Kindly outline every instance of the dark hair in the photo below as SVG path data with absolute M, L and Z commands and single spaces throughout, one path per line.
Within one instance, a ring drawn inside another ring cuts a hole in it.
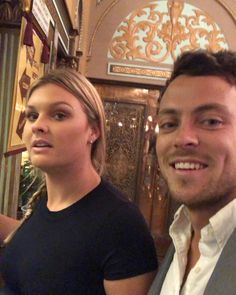
M 216 76 L 222 78 L 227 81 L 231 86 L 236 85 L 236 52 L 226 50 L 215 52 L 211 52 L 204 50 L 199 50 L 195 51 L 189 51 L 185 52 L 178 57 L 174 64 L 173 72 L 172 72 L 171 76 L 167 81 L 165 86 L 160 96 L 160 100 L 170 83 L 180 75 L 195 76 Z

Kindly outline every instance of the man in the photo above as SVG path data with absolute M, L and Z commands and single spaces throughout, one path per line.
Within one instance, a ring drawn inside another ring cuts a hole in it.
M 178 210 L 170 229 L 170 233 L 173 243 L 153 283 L 148 295 L 203 295 L 232 295 L 236 294 L 236 199 L 236 58 L 236 53 L 225 51 L 214 53 L 202 51 L 184 53 L 175 63 L 172 75 L 161 98 L 158 118 L 159 132 L 156 145 L 158 159 L 161 171 L 166 181 L 171 195 L 174 199 L 183 204 Z

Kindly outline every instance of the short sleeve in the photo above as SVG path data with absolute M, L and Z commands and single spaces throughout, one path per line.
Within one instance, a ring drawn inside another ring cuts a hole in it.
M 96 249 L 99 262 L 106 280 L 114 280 L 123 279 L 139 275 L 156 270 L 157 268 L 157 262 L 155 246 L 144 219 L 138 208 L 132 203 L 125 203 L 111 213 L 108 217 L 97 237 Z

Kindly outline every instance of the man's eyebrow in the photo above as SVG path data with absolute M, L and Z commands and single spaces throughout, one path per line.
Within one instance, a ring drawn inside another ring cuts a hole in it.
M 225 105 L 217 103 L 211 103 L 209 104 L 204 104 L 197 107 L 193 112 L 197 114 L 200 113 L 210 111 L 219 111 L 229 115 L 230 113 L 228 109 Z
M 168 115 L 177 115 L 181 112 L 180 111 L 173 108 L 164 108 L 160 110 L 159 111 L 157 114 L 158 118 L 159 116 Z
M 230 113 L 228 109 L 225 105 L 217 103 L 208 103 L 210 104 L 205 104 L 197 106 L 193 111 L 193 113 L 197 114 L 209 111 L 219 111 L 224 113 L 225 114 L 230 115 Z M 182 112 L 181 108 L 179 108 L 177 109 L 169 107 L 171 108 L 164 108 L 159 111 L 157 115 L 159 118 L 159 116 L 168 115 L 178 115 Z

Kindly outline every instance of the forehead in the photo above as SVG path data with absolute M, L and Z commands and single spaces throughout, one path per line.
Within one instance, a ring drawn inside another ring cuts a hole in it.
M 163 96 L 160 105 L 160 110 L 167 108 L 172 108 L 181 110 L 188 109 L 190 110 L 205 104 L 221 104 L 229 107 L 230 108 L 232 107 L 236 109 L 236 88 L 223 79 L 215 76 L 197 76 L 195 77 L 182 75 L 178 77 L 170 83 Z
M 33 105 L 31 104 L 38 105 L 43 105 L 41 104 L 49 105 L 53 105 L 58 102 L 67 104 L 72 105 L 76 107 L 80 107 L 81 105 L 80 101 L 71 93 L 62 87 L 55 84 L 48 84 L 40 86 L 39 87 L 35 89 L 31 95 L 28 100 L 28 105 Z

